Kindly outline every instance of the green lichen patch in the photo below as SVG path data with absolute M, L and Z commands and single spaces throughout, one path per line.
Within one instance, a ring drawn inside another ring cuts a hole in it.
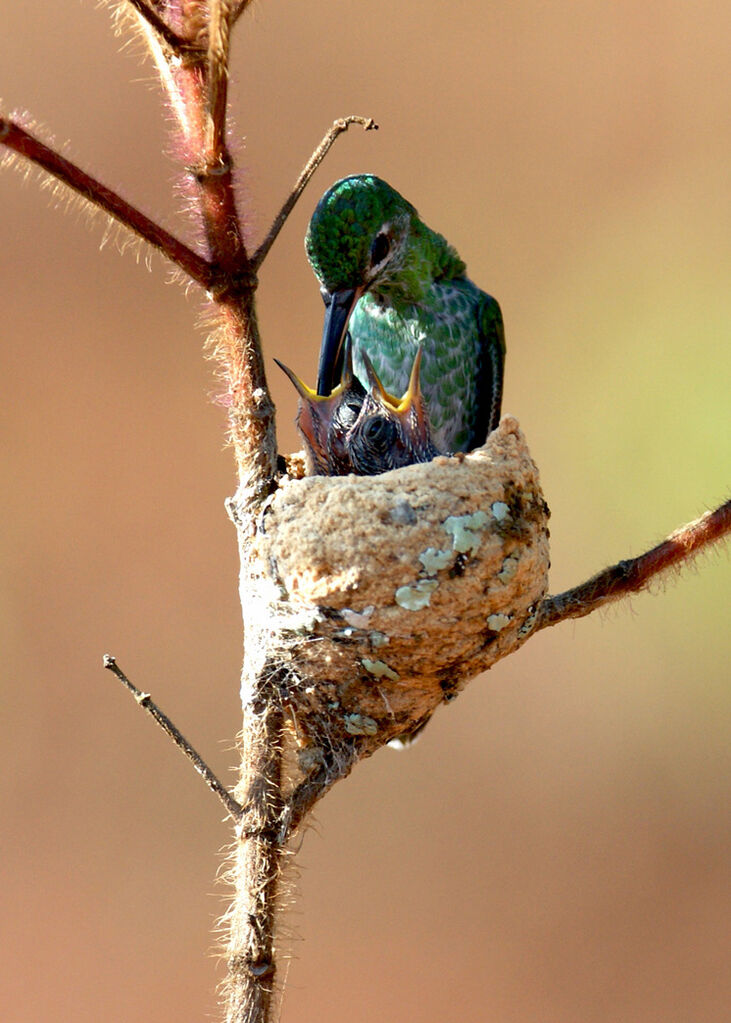
M 372 736 L 377 734 L 378 730 L 378 724 L 374 719 L 364 715 L 356 714 L 349 714 L 344 716 L 344 725 L 347 732 L 352 735 L 365 735 Z
M 374 630 L 369 633 L 369 638 L 372 648 L 378 648 L 387 645 L 390 641 L 390 637 L 384 633 L 377 630 Z
M 482 532 L 489 522 L 489 517 L 484 511 L 479 510 L 473 513 L 459 516 L 449 516 L 443 523 L 444 530 L 452 536 L 452 545 L 454 550 L 460 553 L 469 553 L 474 555 L 479 547 L 482 539 Z
M 432 547 L 430 547 L 419 554 L 419 560 L 422 564 L 427 575 L 434 576 L 440 571 L 450 566 L 453 556 L 453 551 L 449 549 L 440 550 Z
M 502 501 L 492 503 L 491 510 L 493 516 L 498 523 L 502 522 L 511 517 L 510 508 L 508 504 Z
M 429 606 L 433 591 L 438 587 L 438 581 L 433 579 L 421 579 L 410 585 L 405 585 L 398 588 L 395 593 L 395 602 L 406 610 L 417 611 Z
M 383 660 L 373 660 L 366 658 L 362 658 L 361 663 L 366 671 L 378 678 L 385 677 L 394 681 L 399 680 L 399 674 L 385 663 Z
M 512 616 L 501 613 L 489 615 L 487 619 L 487 624 L 490 629 L 495 632 L 499 632 L 512 622 Z
M 520 560 L 518 554 L 511 554 L 504 559 L 500 570 L 497 574 L 497 577 L 501 582 L 506 583 L 510 581 L 516 573 Z

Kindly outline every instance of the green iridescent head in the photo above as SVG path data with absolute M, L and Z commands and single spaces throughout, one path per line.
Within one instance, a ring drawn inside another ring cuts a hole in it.
M 418 220 L 415 208 L 382 179 L 372 175 L 354 175 L 336 182 L 320 200 L 311 219 L 305 242 L 308 258 L 321 285 L 331 293 L 347 288 L 368 288 L 400 265 L 413 221 Z

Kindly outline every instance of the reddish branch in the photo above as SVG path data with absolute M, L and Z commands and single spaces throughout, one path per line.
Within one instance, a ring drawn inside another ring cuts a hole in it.
M 584 583 L 558 595 L 546 597 L 541 606 L 536 631 L 568 619 L 582 617 L 613 601 L 642 591 L 661 573 L 673 568 L 680 568 L 701 551 L 731 533 L 731 500 L 673 532 L 668 538 L 644 554 L 632 559 L 626 559 L 600 572 Z
M 189 54 L 203 57 L 204 51 L 195 40 L 181 37 L 170 27 L 150 5 L 146 0 L 126 0 L 133 7 L 140 17 L 144 19 L 171 51 L 180 55 Z
M 131 231 L 155 248 L 179 267 L 192 279 L 205 288 L 211 285 L 211 268 L 207 261 L 117 194 L 67 159 L 46 145 L 12 120 L 0 117 L 0 143 L 31 161 L 95 206 L 113 217 Z
M 230 5 L 217 3 L 210 8 L 216 22 L 209 29 L 209 58 L 204 65 L 189 65 L 176 61 L 163 49 L 156 53 L 164 84 L 171 98 L 171 108 L 178 119 L 182 149 L 209 250 L 213 278 L 210 290 L 217 327 L 214 335 L 215 349 L 227 382 L 230 430 L 242 487 L 255 504 L 268 495 L 276 470 L 276 445 L 274 408 L 268 390 L 254 301 L 257 279 L 244 243 L 242 221 L 238 211 L 234 191 L 232 159 L 227 147 L 225 129 L 226 91 Z

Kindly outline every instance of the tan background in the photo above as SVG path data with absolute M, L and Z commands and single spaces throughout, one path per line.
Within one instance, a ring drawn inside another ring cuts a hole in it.
M 376 171 L 394 184 L 460 249 L 474 279 L 502 301 L 509 345 L 505 404 L 526 430 L 553 513 L 553 590 L 566 588 L 612 560 L 635 553 L 729 495 L 729 139 L 728 4 L 722 0 L 692 3 L 345 2 L 260 0 L 239 28 L 235 42 L 233 92 L 242 197 L 253 204 L 250 238 L 259 239 L 316 140 L 334 117 L 353 112 L 376 116 L 382 130 L 343 138 L 291 219 L 261 274 L 260 312 L 284 450 L 296 446 L 291 388 L 270 361 L 276 355 L 312 381 L 323 309 L 301 243 L 317 195 L 345 172 Z M 100 665 L 106 650 L 147 687 L 226 778 L 234 762 L 240 641 L 234 534 L 222 506 L 234 483 L 210 366 L 202 360 L 197 296 L 166 283 L 166 268 L 155 257 L 152 273 L 98 244 L 104 230 L 10 173 L 0 179 L 1 366 L 0 649 L 2 680 L 1 1014 L 4 1021 L 199 1020 L 216 1017 L 211 930 L 223 893 L 213 880 L 228 833 L 214 798 Z M 419 744 L 405 755 L 384 750 L 329 795 L 301 849 L 293 951 L 282 1019 L 300 1022 L 407 1020 L 416 1023 L 721 1023 L 731 998 L 728 943 L 729 556 L 721 552 L 631 605 L 543 634 L 438 714 Z M 2 6 L 0 90 L 6 108 L 26 108 L 80 162 L 186 236 L 170 192 L 175 165 L 159 151 L 162 116 L 151 69 L 111 35 L 107 11 L 85 3 Z

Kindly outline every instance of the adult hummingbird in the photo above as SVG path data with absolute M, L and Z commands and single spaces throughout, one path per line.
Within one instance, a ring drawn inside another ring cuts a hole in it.
M 352 336 L 355 377 L 367 388 L 368 376 L 364 355 L 368 355 L 384 388 L 393 395 L 404 393 L 416 353 L 422 349 L 421 384 L 431 424 L 433 443 L 443 452 L 469 450 L 481 444 L 499 422 L 505 349 L 502 315 L 497 301 L 466 278 L 466 265 L 445 238 L 424 225 L 414 207 L 386 182 L 373 175 L 354 175 L 336 182 L 320 200 L 312 217 L 305 241 L 308 259 L 320 283 L 326 309 L 316 391 L 321 398 L 331 394 L 340 376 L 345 332 Z
M 363 355 L 368 385 L 368 391 L 353 374 L 350 341 L 346 339 L 341 380 L 329 396 L 320 396 L 300 380 L 288 367 L 275 360 L 294 385 L 299 395 L 297 426 L 304 441 L 309 472 L 315 475 L 373 475 L 418 462 L 427 462 L 440 453 L 432 442 L 429 421 L 420 388 L 421 349 L 417 350 L 406 391 L 400 400 L 386 392 L 368 356 Z

